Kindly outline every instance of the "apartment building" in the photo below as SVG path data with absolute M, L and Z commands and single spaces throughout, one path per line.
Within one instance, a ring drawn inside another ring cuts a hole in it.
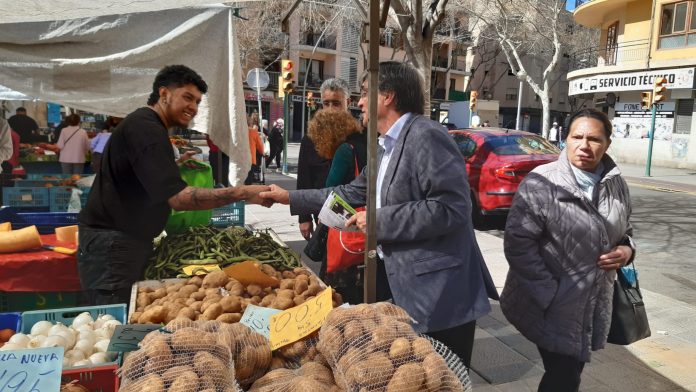
M 570 83 L 569 96 L 589 99 L 608 114 L 614 126 L 612 146 L 609 153 L 623 162 L 644 164 L 647 158 L 650 112 L 641 110 L 640 101 L 642 92 L 652 90 L 654 77 L 661 76 L 667 77 L 667 99 L 658 105 L 652 160 L 655 165 L 670 167 L 696 168 L 696 116 L 694 112 L 696 56 L 696 1 L 692 0 L 577 0 L 573 18 L 581 25 L 601 29 L 601 36 L 595 48 L 572 57 L 568 79 Z

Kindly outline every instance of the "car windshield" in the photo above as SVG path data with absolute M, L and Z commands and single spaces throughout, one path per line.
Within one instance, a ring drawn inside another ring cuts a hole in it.
M 498 136 L 487 138 L 484 145 L 497 155 L 526 155 L 549 154 L 557 154 L 561 151 L 549 142 L 539 136 L 533 135 L 508 135 L 504 136 Z

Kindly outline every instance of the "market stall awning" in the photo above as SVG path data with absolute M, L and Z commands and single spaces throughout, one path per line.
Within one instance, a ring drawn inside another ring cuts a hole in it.
M 73 108 L 112 115 L 123 116 L 146 104 L 155 74 L 165 65 L 184 64 L 199 72 L 209 85 L 192 128 L 210 134 L 212 140 L 232 159 L 231 176 L 239 181 L 245 179 L 250 163 L 241 67 L 235 35 L 232 8 L 222 5 L 176 9 L 170 9 L 176 4 L 197 2 L 172 1 L 165 10 L 157 11 L 106 15 L 67 20 L 0 24 L 0 84 L 20 93 L 45 101 L 60 103 Z M 66 3 L 75 3 L 74 15 L 82 15 L 88 11 L 96 13 L 98 3 L 102 12 L 122 11 L 127 2 L 90 2 L 90 7 L 77 7 L 77 2 L 34 2 L 40 11 L 55 10 L 60 17 L 59 9 L 49 7 L 64 7 Z M 143 3 L 164 8 L 164 2 L 128 2 L 137 10 L 145 9 Z M 32 9 L 32 4 L 10 7 L 5 4 L 4 10 Z

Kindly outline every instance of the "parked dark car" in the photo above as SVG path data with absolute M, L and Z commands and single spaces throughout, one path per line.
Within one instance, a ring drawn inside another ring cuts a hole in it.
M 512 199 L 522 179 L 537 166 L 557 160 L 560 152 L 558 148 L 540 136 L 529 132 L 499 128 L 488 127 L 468 129 L 449 130 L 465 160 L 469 182 L 472 194 L 472 217 L 475 223 L 480 223 L 485 215 L 507 214 L 512 203 Z

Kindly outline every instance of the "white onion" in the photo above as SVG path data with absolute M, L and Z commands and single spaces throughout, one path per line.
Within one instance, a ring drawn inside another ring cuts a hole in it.
M 37 335 L 32 337 L 27 345 L 27 348 L 38 348 L 43 347 L 42 345 L 44 341 L 48 338 L 44 335 Z
M 106 321 L 114 320 L 116 319 L 112 316 L 108 314 L 101 314 L 94 323 L 94 328 L 95 330 L 103 327 Z
M 72 364 L 72 366 L 76 367 L 83 366 L 91 366 L 92 364 L 92 362 L 88 359 L 83 360 L 77 361 Z
M 67 343 L 66 341 L 62 336 L 58 335 L 48 336 L 42 343 L 41 346 L 42 348 L 53 347 L 62 347 L 65 349 L 66 345 L 67 347 Z
M 98 340 L 106 339 L 110 339 L 113 334 L 113 329 L 109 330 L 109 328 L 99 328 L 101 329 L 96 329 L 94 332 Z
M 75 317 L 75 318 L 72 323 L 72 327 L 79 330 L 80 327 L 86 325 L 91 324 L 95 321 L 94 320 L 89 312 L 84 312 Z
M 31 335 L 42 335 L 47 336 L 50 329 L 53 325 L 53 324 L 47 321 L 39 321 L 32 326 L 31 331 Z
M 93 354 L 89 357 L 89 361 L 93 364 L 95 364 L 95 365 L 104 363 L 109 362 L 107 355 L 103 352 L 98 352 Z
M 66 331 L 61 331 L 51 335 L 48 337 L 55 336 L 59 336 L 63 338 L 66 342 L 66 344 L 65 349 L 68 350 L 72 349 L 75 344 L 76 340 L 75 336 L 68 330 L 64 330 Z
M 73 349 L 74 350 L 70 350 L 65 353 L 65 358 L 69 358 L 71 362 L 73 362 L 86 359 L 88 357 L 82 351 Z
M 22 333 L 16 333 L 9 339 L 8 343 L 18 344 L 19 345 L 23 347 L 27 347 L 28 344 L 31 339 L 29 336 Z
M 116 320 L 108 320 L 103 323 L 101 329 L 104 329 L 108 331 L 108 336 L 109 338 L 114 335 L 113 334 L 116 326 L 121 325 L 123 324 L 120 321 Z
M 78 350 L 84 353 L 84 356 L 87 357 L 93 353 L 94 351 L 93 347 L 94 343 L 91 341 L 87 339 L 79 339 L 75 344 L 73 348 L 74 350 Z
M 61 334 L 64 332 L 69 332 L 69 328 L 61 323 L 57 323 L 50 328 L 47 334 L 47 336 Z
M 94 351 L 97 352 L 106 352 L 109 345 L 109 340 L 107 339 L 101 339 L 103 340 L 99 340 L 94 346 Z
M 12 343 L 7 343 L 0 347 L 0 351 L 15 350 L 27 348 L 19 345 L 20 344 Z

